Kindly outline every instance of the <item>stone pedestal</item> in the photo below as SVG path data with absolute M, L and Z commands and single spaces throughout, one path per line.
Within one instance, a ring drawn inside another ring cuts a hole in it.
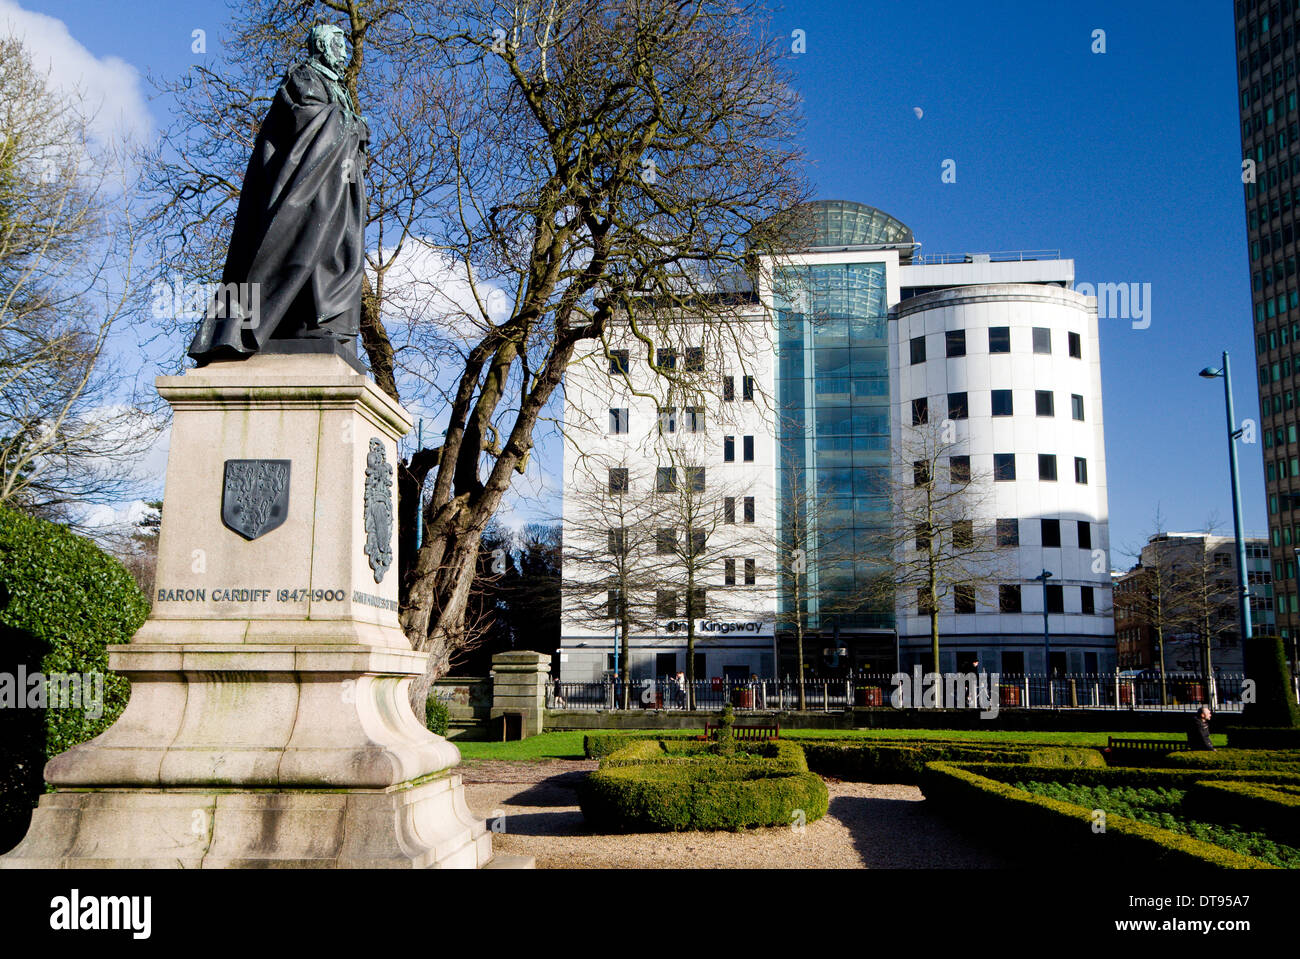
M 404 410 L 335 355 L 267 356 L 217 363 L 157 382 L 174 413 L 152 615 L 128 644 L 110 650 L 110 665 L 133 683 L 128 707 L 103 735 L 50 760 L 44 773 L 57 792 L 42 797 L 25 840 L 0 862 L 3 867 L 281 866 L 356 867 L 486 866 L 492 858 L 490 834 L 465 805 L 455 746 L 427 730 L 410 709 L 406 690 L 423 669 L 423 655 L 412 651 L 398 624 L 395 499 L 396 440 L 412 427 Z
M 514 737 L 511 733 L 512 723 L 518 727 L 518 738 L 524 738 L 542 733 L 550 668 L 548 655 L 531 651 L 512 651 L 494 654 L 492 658 L 493 682 L 493 700 L 490 716 L 491 727 L 505 739 Z

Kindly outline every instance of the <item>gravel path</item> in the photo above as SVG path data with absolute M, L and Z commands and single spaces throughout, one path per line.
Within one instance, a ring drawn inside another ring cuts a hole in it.
M 1008 864 L 928 810 L 920 790 L 915 786 L 845 782 L 826 778 L 830 797 L 829 814 L 798 832 L 788 826 L 742 831 L 601 835 L 588 832 L 574 792 L 577 782 L 598 764 L 593 760 L 555 760 L 535 762 L 465 761 L 461 768 L 471 811 L 495 824 L 494 848 L 500 852 L 535 856 L 538 868 L 998 868 Z

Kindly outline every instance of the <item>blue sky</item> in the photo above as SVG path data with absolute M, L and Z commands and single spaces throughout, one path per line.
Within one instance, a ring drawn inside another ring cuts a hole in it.
M 1152 284 L 1151 326 L 1135 331 L 1126 320 L 1102 320 L 1100 338 L 1114 566 L 1129 565 L 1119 549 L 1144 539 L 1158 505 L 1169 529 L 1199 528 L 1212 512 L 1227 529 L 1231 523 L 1222 387 L 1195 374 L 1227 348 L 1233 357 L 1239 418 L 1258 418 L 1236 96 L 1231 2 L 1045 4 L 1041 2 L 790 2 L 775 14 L 774 27 L 783 34 L 803 29 L 808 49 L 794 63 L 805 102 L 806 142 L 818 195 L 876 205 L 909 225 L 928 253 L 1056 248 L 1075 260 L 1078 281 Z M 213 51 L 227 10 L 211 0 L 163 5 L 143 0 L 28 0 L 23 7 L 63 20 L 74 39 L 99 58 L 117 57 L 141 71 L 173 76 L 200 58 L 191 53 L 191 30 L 205 29 Z M 1262 532 L 1266 526 L 1260 445 L 1241 447 L 1246 528 Z M 941 183 L 941 163 L 956 160 L 957 182 Z M 1106 53 L 1091 53 L 1095 29 L 1106 31 Z M 0 0 L 0 23 L 14 2 Z

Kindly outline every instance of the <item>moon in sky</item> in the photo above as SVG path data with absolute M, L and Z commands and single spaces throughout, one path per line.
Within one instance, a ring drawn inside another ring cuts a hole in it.
M 923 112 L 922 108 L 918 107 L 914 107 L 913 111 L 918 119 L 923 118 Z

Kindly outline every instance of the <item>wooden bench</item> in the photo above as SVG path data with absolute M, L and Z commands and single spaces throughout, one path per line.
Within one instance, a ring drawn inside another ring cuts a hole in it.
M 1166 752 L 1189 751 L 1192 747 L 1184 740 L 1171 740 L 1139 739 L 1108 737 L 1107 751 Z
M 734 739 L 744 741 L 755 741 L 764 742 L 779 739 L 779 721 L 768 724 L 737 724 L 732 726 Z M 706 721 L 704 739 L 709 740 L 714 739 L 721 725 Z

